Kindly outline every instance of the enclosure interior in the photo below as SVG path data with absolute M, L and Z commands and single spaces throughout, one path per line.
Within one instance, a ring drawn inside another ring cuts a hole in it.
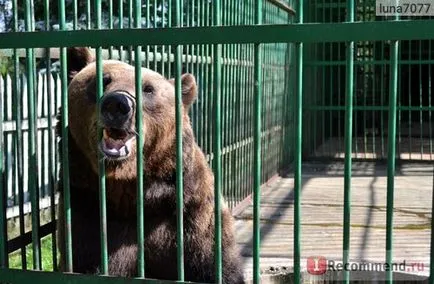
M 397 165 L 395 176 L 395 216 L 394 225 L 396 261 L 410 260 L 424 265 L 424 274 L 428 275 L 434 150 L 433 85 L 433 40 L 401 40 L 399 44 L 398 66 L 397 135 L 391 138 L 388 132 L 392 41 L 356 41 L 354 52 L 353 117 L 352 129 L 353 189 L 350 260 L 384 261 L 386 229 L 388 141 L 395 138 Z M 59 156 L 55 131 L 56 115 L 61 107 L 60 53 L 57 47 L 48 48 L 18 49 L 0 49 L 0 84 L 2 123 L 3 180 L 6 220 L 0 220 L 7 232 L 8 268 L 57 270 L 56 220 L 56 182 L 59 176 Z M 324 255 L 331 259 L 342 259 L 345 139 L 346 107 L 347 42 L 304 43 L 303 60 L 302 158 L 302 261 L 313 255 Z M 214 54 L 212 45 L 183 45 L 182 71 L 194 74 L 199 86 L 198 99 L 189 111 L 196 140 L 212 167 L 214 147 L 213 143 L 214 111 L 212 96 L 215 84 L 221 85 L 222 165 L 222 192 L 236 219 L 237 239 L 243 255 L 246 275 L 252 272 L 253 241 L 252 208 L 254 150 L 254 44 L 223 44 L 222 49 L 222 70 L 220 83 L 214 81 Z M 293 266 L 294 195 L 295 119 L 296 85 L 296 43 L 262 43 L 261 179 L 262 183 L 261 226 L 261 268 Z M 17 6 L 17 0 L 0 2 L 5 12 L 0 18 L 0 32 L 59 30 L 59 8 L 57 2 L 33 0 L 33 7 Z M 331 2 L 311 0 L 305 2 L 304 17 L 307 23 L 341 23 L 346 21 L 347 3 L 341 0 Z M 142 7 L 142 28 L 164 28 L 176 26 L 174 1 L 148 0 Z M 102 29 L 134 28 L 133 1 L 111 1 L 102 2 Z M 175 46 L 142 46 L 143 66 L 161 73 L 167 78 L 175 77 Z M 255 1 L 222 0 L 222 26 L 255 25 Z M 96 29 L 95 1 L 68 1 L 66 5 L 66 29 Z M 182 22 L 183 27 L 212 26 L 214 22 L 213 3 L 205 0 L 183 1 Z M 289 12 L 264 0 L 262 24 L 290 24 L 297 20 L 297 11 Z M 393 18 L 375 16 L 375 1 L 359 1 L 355 3 L 355 22 L 385 21 Z M 103 46 L 103 59 L 117 59 L 134 64 L 134 46 Z M 36 188 L 37 196 L 30 196 L 30 188 Z M 40 208 L 39 214 L 31 215 L 34 208 Z M 288 6 L 297 7 L 295 1 L 289 1 Z M 31 234 L 37 228 L 37 236 Z

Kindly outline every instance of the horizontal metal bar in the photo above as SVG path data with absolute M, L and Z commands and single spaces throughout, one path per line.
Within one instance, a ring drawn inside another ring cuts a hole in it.
M 147 57 L 146 52 L 142 52 L 141 54 L 142 61 L 149 60 L 149 61 L 166 62 L 174 62 L 174 53 L 166 53 L 162 54 L 161 52 L 149 53 Z M 59 48 L 49 48 L 49 54 L 46 48 L 37 48 L 34 50 L 35 54 L 35 58 L 46 58 L 48 55 L 50 59 L 59 59 Z M 184 54 L 182 57 L 182 63 L 199 63 L 212 64 L 212 60 L 211 56 L 200 56 L 196 55 Z M 129 51 L 125 50 L 122 53 L 117 50 L 112 50 L 111 57 L 108 49 L 102 49 L 102 58 L 105 59 L 110 59 L 108 58 L 117 59 L 125 58 L 129 55 Z M 222 65 L 247 66 L 253 66 L 253 62 L 246 60 L 241 60 L 233 58 L 222 57 Z M 13 55 L 14 49 L 0 49 L 0 57 L 12 57 Z M 17 49 L 18 57 L 22 58 L 26 58 L 25 49 Z M 134 59 L 135 55 L 134 50 L 131 54 L 133 59 L 131 63 L 134 63 Z M 91 54 L 95 56 L 95 51 L 91 48 Z M 281 68 L 281 65 L 276 67 Z
M 290 6 L 286 3 L 280 0 L 267 0 L 267 2 L 269 2 L 279 8 L 283 10 L 289 14 L 294 16 L 296 15 L 296 11 Z
M 354 60 L 354 65 L 358 66 L 359 65 L 370 65 L 379 66 L 386 65 L 390 64 L 390 60 L 376 60 L 368 58 L 358 58 L 355 62 Z M 342 60 L 341 61 L 333 60 L 327 61 L 322 60 L 318 61 L 307 61 L 304 66 L 344 66 L 346 65 L 346 61 Z M 421 65 L 425 65 L 434 64 L 434 59 L 426 60 L 421 60 L 414 59 L 410 60 L 400 60 L 399 63 L 401 65 L 415 65 L 413 64 Z
M 100 283 L 109 284 L 119 284 L 121 283 L 136 284 L 153 283 L 151 284 L 164 283 L 181 283 L 181 282 L 157 280 L 143 279 L 137 279 L 118 277 L 103 276 L 95 277 L 95 275 L 88 275 L 68 273 L 48 272 L 12 269 L 0 268 L 1 283 L 11 283 L 15 284 L 34 283 L 57 284 L 57 283 L 74 284 L 84 284 L 89 283 L 96 284 Z
M 8 207 L 7 210 L 6 215 L 8 220 L 12 218 L 15 218 L 20 216 L 19 207 L 19 205 L 13 205 L 12 207 Z M 47 196 L 40 199 L 40 203 L 39 206 L 40 210 L 46 209 L 50 207 L 51 203 L 51 196 Z M 23 205 L 23 211 L 24 215 L 31 213 L 31 207 L 30 202 L 25 202 Z M 58 202 L 58 193 L 56 193 L 54 202 L 57 206 Z M 46 187 L 48 185 L 46 184 L 42 184 L 42 187 Z
M 32 243 L 32 232 L 30 231 L 21 236 L 17 236 L 17 237 L 8 241 L 8 252 L 11 253 L 21 248 L 26 246 L 31 243 Z M 56 221 L 52 221 L 50 222 L 45 224 L 39 227 L 39 236 L 42 238 L 48 235 L 53 233 L 56 229 Z
M 414 20 L 409 21 L 359 22 L 355 23 L 299 24 L 277 25 L 265 25 L 198 27 L 167 28 L 155 29 L 91 30 L 34 32 L 0 33 L 0 49 L 9 48 L 19 48 L 89 46 L 152 45 L 220 44 L 232 44 L 294 42 L 337 42 L 358 41 L 413 40 L 434 39 L 434 20 Z
M 310 106 L 304 106 L 303 109 L 305 110 L 326 111 L 343 111 L 345 110 L 345 106 L 319 106 L 312 105 Z M 389 110 L 389 106 L 385 106 L 355 105 L 352 110 L 359 111 L 387 111 Z M 434 111 L 434 106 L 397 106 L 397 110 L 400 111 Z
M 10 121 L 4 121 L 3 124 L 3 131 L 6 132 L 12 132 L 16 131 L 16 122 L 12 120 Z M 47 129 L 48 127 L 48 123 L 49 119 L 45 118 L 38 118 L 36 122 L 36 126 L 38 130 Z M 21 120 L 22 124 L 21 125 L 21 130 L 27 131 L 29 128 L 29 122 L 26 118 L 26 120 Z M 57 118 L 54 115 L 51 119 L 55 124 L 57 122 Z

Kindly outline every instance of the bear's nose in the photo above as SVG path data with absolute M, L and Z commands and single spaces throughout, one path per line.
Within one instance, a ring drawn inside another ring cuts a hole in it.
M 101 107 L 101 113 L 105 121 L 111 124 L 115 124 L 114 127 L 121 127 L 121 125 L 128 121 L 132 115 L 132 109 L 133 103 L 131 99 L 127 95 L 120 93 L 114 93 L 106 95 L 102 98 Z

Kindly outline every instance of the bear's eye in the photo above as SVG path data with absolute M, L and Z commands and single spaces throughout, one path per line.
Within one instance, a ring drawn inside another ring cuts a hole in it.
M 106 74 L 108 73 L 104 74 L 103 75 L 103 86 L 104 88 L 109 84 L 113 81 L 112 80 L 110 74 Z
M 153 94 L 154 90 L 154 88 L 150 85 L 145 85 L 143 91 L 143 92 L 145 95 L 149 95 Z

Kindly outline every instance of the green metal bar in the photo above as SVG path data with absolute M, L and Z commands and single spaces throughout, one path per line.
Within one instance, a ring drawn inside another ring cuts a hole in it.
M 75 31 L 78 27 L 78 9 L 77 0 L 74 0 L 73 3 L 73 28 Z M 47 30 L 49 30 L 48 28 Z
M 227 99 L 228 89 L 227 91 L 228 70 L 227 72 L 228 67 L 223 60 L 223 58 L 228 58 L 228 45 L 222 45 L 222 67 L 221 80 L 220 84 L 222 89 L 221 92 L 221 109 L 224 110 L 221 114 L 221 132 L 222 148 L 226 147 L 227 139 L 227 118 L 228 114 L 227 103 Z M 227 153 L 222 151 L 222 194 L 224 197 L 227 196 L 227 169 Z M 221 0 L 221 23 L 223 26 L 227 25 L 227 14 L 228 5 L 227 0 Z
M 109 20 L 108 18 L 109 23 L 108 27 L 111 31 L 114 27 L 113 22 L 113 0 L 109 0 L 108 2 L 109 8 Z M 112 59 L 113 57 L 113 46 L 109 46 L 109 58 Z
M 214 183 L 215 221 L 215 283 L 219 284 L 223 282 L 222 275 L 222 231 L 221 209 L 222 179 L 222 162 L 221 149 L 222 145 L 221 128 L 221 80 L 222 64 L 221 60 L 222 52 L 222 44 L 215 44 L 213 47 L 213 71 L 214 75 L 213 82 L 213 113 L 214 117 L 213 130 L 213 147 L 214 179 Z M 213 22 L 214 26 L 221 26 L 221 0 L 215 0 L 213 4 Z
M 293 16 L 297 15 L 296 14 L 296 11 L 289 5 L 283 1 L 281 0 L 265 0 L 268 2 L 274 5 L 280 9 L 281 9 L 287 13 Z
M 335 60 L 331 62 L 329 61 L 321 60 L 317 60 L 315 61 L 306 61 L 305 66 L 320 66 L 324 65 L 331 66 L 338 66 L 340 65 L 345 66 L 346 64 L 346 60 Z M 367 59 L 363 60 L 360 58 L 353 64 L 357 66 L 364 65 L 368 63 L 371 65 L 384 65 L 390 63 L 390 61 L 385 59 L 383 60 L 377 60 Z M 405 60 L 400 60 L 400 64 L 401 66 L 406 65 L 411 65 L 416 64 L 420 62 L 419 60 L 407 59 L 403 59 Z M 431 60 L 424 60 L 424 63 L 429 64 L 433 64 L 434 60 L 429 59 Z
M 429 282 L 430 284 L 434 284 L 434 218 L 431 218 L 431 230 L 430 249 L 430 267 Z M 434 206 L 434 167 L 433 170 L 433 190 L 432 199 L 431 214 L 433 214 Z
M 388 162 L 387 173 L 387 198 L 386 221 L 386 262 L 391 267 L 393 256 L 393 219 L 394 197 L 394 185 L 396 142 L 396 126 L 397 104 L 397 91 L 398 69 L 398 55 L 399 41 L 393 41 L 391 45 L 391 59 L 390 70 L 391 70 L 389 98 L 389 124 L 388 133 L 389 137 L 388 142 L 388 151 L 387 158 Z M 393 271 L 391 270 L 386 271 L 386 278 L 388 283 L 393 283 Z
M 151 28 L 150 13 L 150 0 L 146 0 L 146 28 L 150 29 Z M 145 63 L 147 68 L 149 68 L 150 64 L 149 56 L 150 48 L 148 44 L 146 47 L 146 59 Z M 169 11 L 171 11 L 170 9 L 169 7 Z M 169 2 L 170 4 L 171 0 Z M 169 15 L 171 14 L 170 12 Z
M 301 283 L 301 267 L 300 263 L 301 253 L 301 199 L 302 177 L 302 111 L 303 89 L 303 42 L 296 42 L 296 56 L 297 64 L 296 68 L 297 80 L 297 90 L 294 103 L 295 109 L 295 127 L 294 168 L 294 257 L 294 283 Z M 298 23 L 303 23 L 303 1 L 298 1 Z
M 197 27 L 190 27 L 158 29 L 134 29 L 112 30 L 92 30 L 36 32 L 0 33 L 0 49 L 18 47 L 22 48 L 68 46 L 99 46 L 122 45 L 136 45 L 145 44 L 149 45 L 198 44 L 260 43 L 271 43 L 302 42 L 306 43 L 325 42 L 370 41 L 395 40 L 421 40 L 434 38 L 433 20 L 413 21 L 369 22 L 341 23 L 273 25 L 264 25 Z M 261 37 L 256 36 L 261 33 Z
M 409 72 L 407 77 L 408 83 L 407 81 L 408 87 L 406 91 L 410 94 L 408 97 L 408 106 L 412 106 L 412 91 L 411 89 L 413 84 L 412 83 L 413 78 L 412 77 L 412 72 Z M 409 124 L 408 131 L 409 149 L 412 149 L 412 140 L 413 142 L 412 135 L 412 113 L 414 112 L 409 111 L 408 114 L 408 120 Z M 412 43 L 410 40 L 408 43 L 409 55 L 409 59 L 412 59 Z M 409 158 L 412 159 L 412 151 L 409 151 Z M 411 66 L 409 66 L 410 71 L 411 70 Z
M 15 141 L 15 146 L 16 164 L 17 162 L 16 170 L 18 181 L 17 185 L 18 189 L 19 227 L 21 242 L 25 233 L 24 208 L 24 180 L 23 175 L 24 171 L 23 162 L 23 155 L 22 138 L 23 134 L 22 129 L 22 113 L 21 109 L 22 105 L 22 98 L 20 90 L 20 81 L 19 72 L 20 74 L 18 52 L 15 48 L 13 52 L 13 63 L 14 67 L 13 84 L 13 99 L 14 117 L 16 130 Z M 18 24 L 18 1 L 14 0 L 12 4 L 13 6 L 13 18 L 14 32 L 18 32 L 19 29 Z M 21 247 L 21 261 L 22 269 L 27 269 L 26 248 L 23 244 Z
M 167 3 L 168 11 L 168 23 L 167 27 L 170 28 L 172 27 L 172 13 L 169 11 L 172 11 L 172 0 L 168 0 L 168 5 Z M 168 66 L 167 71 L 168 77 L 171 77 L 171 64 L 170 60 L 168 60 Z M 168 58 L 170 58 L 170 56 L 172 53 L 171 46 L 168 46 L 167 54 Z
M 53 158 L 55 150 L 53 142 L 55 141 L 54 137 L 53 120 L 53 111 L 52 107 L 53 101 L 53 95 L 51 87 L 52 83 L 50 50 L 47 47 L 46 52 L 46 56 L 45 60 L 47 68 L 46 78 L 47 90 L 47 100 L 48 110 L 47 109 L 48 122 L 48 178 L 50 198 L 50 213 L 52 221 L 56 220 L 56 210 L 55 197 L 56 191 L 55 187 L 56 177 L 56 173 L 54 170 L 54 165 L 55 161 Z M 52 258 L 53 270 L 57 272 L 57 235 L 55 231 L 51 234 L 52 240 Z M 44 15 L 45 27 L 47 31 L 51 29 L 50 26 L 50 5 L 49 0 L 44 0 Z M 74 5 L 76 5 L 76 1 L 74 1 Z
M 91 16 L 91 0 L 87 0 L 86 5 L 86 16 L 87 24 L 87 28 L 89 31 L 92 27 Z
M 351 184 L 352 162 L 352 132 L 353 106 L 354 84 L 354 42 L 352 41 L 347 43 L 346 52 L 346 58 L 347 62 L 346 69 L 346 87 L 345 110 L 345 155 L 344 178 L 344 206 L 343 239 L 343 264 L 349 263 L 350 243 L 351 213 Z M 347 0 L 347 22 L 354 22 L 354 0 Z M 350 270 L 344 270 L 344 283 L 350 283 Z
M 174 47 L 175 49 L 175 109 L 176 123 L 176 203 L 177 225 L 177 263 L 178 281 L 184 281 L 184 238 L 183 213 L 184 209 L 183 182 L 183 130 L 182 111 L 183 107 L 182 98 L 182 87 L 181 83 L 182 63 L 182 45 L 178 45 Z M 181 0 L 177 0 L 175 6 L 175 12 L 176 10 L 175 18 L 176 26 L 182 26 L 182 16 L 181 18 L 182 9 Z
M 71 218 L 70 193 L 69 170 L 69 142 L 68 99 L 68 86 L 67 81 L 68 77 L 67 70 L 67 53 L 66 48 L 62 46 L 60 49 L 60 56 L 61 68 L 60 72 L 61 78 L 61 93 L 62 117 L 61 121 L 62 131 L 62 178 L 63 184 L 62 184 L 64 208 L 64 216 L 65 248 L 65 272 L 73 272 L 72 249 L 72 241 Z M 61 31 L 66 29 L 65 10 L 65 1 L 59 0 L 60 26 Z
M 133 0 L 128 0 L 128 26 L 130 29 L 133 28 Z M 131 65 L 133 61 L 133 50 L 131 45 L 127 47 L 128 53 L 128 60 Z
M 5 152 L 3 140 L 3 118 L 4 120 L 3 114 L 3 110 L 0 114 L 0 237 L 0 268 L 4 268 L 8 267 L 7 241 L 8 237 L 7 230 L 6 207 L 7 190 L 4 185 L 4 177 L 3 173 L 4 169 L 4 152 Z M 3 76 L 0 76 L 0 80 L 3 80 Z M 3 99 L 1 101 L 3 104 Z
M 175 56 L 176 67 L 175 70 L 175 83 L 176 113 L 176 174 L 176 182 L 177 226 L 177 257 L 178 281 L 184 281 L 184 258 L 183 215 L 184 206 L 183 205 L 183 165 L 182 156 L 183 152 L 182 147 L 183 147 L 182 123 L 182 107 L 183 109 L 182 100 L 181 84 L 182 62 L 182 46 L 179 45 L 174 47 L 176 51 Z
M 158 28 L 157 21 L 157 0 L 153 0 L 153 14 L 154 24 L 154 28 Z M 154 50 L 153 54 L 154 58 L 154 66 L 153 70 L 157 70 L 157 59 L 158 46 L 154 46 Z M 163 59 L 162 60 L 163 62 Z
M 184 281 L 184 257 L 183 214 L 184 207 L 183 204 L 183 164 L 182 157 L 183 153 L 182 146 L 183 148 L 182 117 L 182 107 L 183 109 L 182 100 L 181 84 L 182 62 L 182 46 L 179 45 L 175 47 L 175 60 L 176 64 L 175 69 L 175 84 L 176 114 L 176 182 L 177 226 L 177 259 L 178 281 Z
M 229 143 L 229 119 L 231 111 L 229 107 L 230 89 L 229 91 L 230 83 L 230 79 L 229 75 L 230 65 L 224 63 L 222 73 L 222 97 L 223 101 L 222 110 L 222 119 L 222 142 L 223 150 Z M 223 155 L 223 162 L 222 166 L 223 174 L 223 196 L 229 198 L 229 175 L 230 171 L 229 164 L 229 158 L 230 152 L 226 152 L 222 151 Z M 222 7 L 225 7 L 222 20 L 224 18 L 223 25 L 229 25 L 229 15 L 228 11 L 229 7 L 229 3 L 225 2 L 228 0 L 223 0 Z M 223 48 L 223 58 L 228 58 L 230 61 L 230 46 L 226 44 Z M 232 202 L 228 202 L 229 207 Z
M 99 182 L 99 193 L 100 225 L 100 235 L 101 257 L 101 273 L 104 275 L 108 275 L 108 255 L 107 232 L 107 221 L 106 198 L 106 189 L 105 166 L 105 161 L 101 152 L 102 151 L 98 151 L 98 160 Z M 102 51 L 102 47 L 98 46 L 96 49 L 96 71 L 97 93 L 97 109 L 100 109 L 101 98 L 103 97 L 103 84 L 102 80 L 103 74 Z M 96 0 L 95 3 L 96 25 L 96 29 L 101 29 L 101 0 Z M 98 127 L 98 137 L 101 138 L 103 134 L 101 127 Z M 100 121 L 99 117 L 100 113 L 98 110 L 97 115 L 97 120 Z
M 345 106 L 339 106 L 317 105 L 308 105 L 303 107 L 304 110 L 318 110 L 339 111 L 343 111 L 345 110 Z M 434 111 L 434 106 L 425 106 L 421 107 L 417 106 L 397 106 L 397 110 L 404 111 L 420 111 L 418 110 L 427 111 Z M 380 106 L 382 105 L 376 106 L 362 106 L 354 105 L 353 108 L 355 110 L 379 111 L 388 111 L 388 106 Z
M 384 122 L 384 111 L 381 111 L 381 119 L 380 123 L 381 131 L 380 130 L 381 136 L 381 157 L 384 158 L 385 156 L 385 149 L 384 136 L 385 131 Z M 384 103 L 385 97 L 384 83 L 385 79 L 384 76 L 381 76 L 380 83 L 380 105 L 384 106 L 386 104 Z M 384 58 L 384 49 L 385 43 L 383 42 L 385 41 L 381 42 L 381 52 L 380 54 L 381 58 Z M 381 65 L 381 74 L 384 74 L 385 66 L 386 65 Z M 398 133 L 399 137 L 400 133 Z M 398 136 L 398 140 L 399 142 L 399 138 Z
M 119 29 L 123 29 L 123 0 L 119 0 L 118 4 L 119 6 L 119 11 L 118 9 L 119 17 Z M 123 61 L 124 60 L 123 51 L 123 47 L 121 44 L 119 47 L 119 60 Z
M 135 46 L 135 81 L 136 105 L 139 107 L 136 107 L 136 130 L 138 134 L 136 148 L 137 146 L 137 155 L 136 159 L 137 165 L 137 246 L 138 244 L 137 260 L 138 278 L 145 278 L 145 254 L 144 221 L 144 158 L 143 147 L 144 143 L 143 120 L 143 109 L 141 106 L 143 105 L 142 88 L 142 60 L 141 58 L 142 46 Z M 142 18 L 141 11 L 141 0 L 134 0 L 134 10 L 135 28 L 141 28 L 141 22 Z
M 262 63 L 263 65 L 262 58 L 262 46 L 259 44 L 255 44 L 254 49 L 254 121 L 253 119 L 254 127 L 254 133 L 253 137 L 254 143 L 254 153 L 253 176 L 254 181 L 253 190 L 253 213 L 254 217 L 253 242 L 253 283 L 260 283 L 260 203 L 261 171 L 261 144 L 262 118 L 261 114 L 262 108 Z M 262 0 L 255 0 L 255 22 L 258 26 L 262 24 L 262 14 L 263 4 Z
M 28 106 L 29 136 L 29 143 L 28 147 L 29 155 L 29 179 L 28 186 L 31 198 L 32 235 L 33 251 L 33 267 L 36 271 L 41 269 L 41 263 L 39 231 L 39 191 L 37 179 L 37 161 L 36 138 L 36 113 L 35 98 L 34 57 L 34 50 L 29 48 L 26 51 L 26 61 Z M 32 0 L 27 0 L 25 5 L 26 19 L 25 18 L 26 31 L 33 31 L 32 27 L 34 20 L 32 17 L 32 12 L 34 8 Z
M 421 62 L 423 62 L 422 57 L 423 54 L 422 49 L 422 41 L 420 41 L 418 42 L 419 48 L 418 52 L 419 54 L 419 71 L 419 108 L 422 107 L 422 75 L 421 77 L 422 71 L 422 66 Z M 422 110 L 419 109 L 419 123 L 420 129 L 423 129 Z M 422 143 L 420 143 L 420 153 L 422 157 L 423 155 L 423 148 L 424 144 Z M 420 133 L 419 138 L 421 142 L 423 138 L 422 132 L 421 130 Z
M 376 78 L 380 77 L 376 74 L 376 69 L 374 65 L 370 65 L 370 67 L 372 71 L 372 77 L 373 79 L 372 88 L 371 90 L 373 99 L 372 100 L 372 105 L 375 105 L 377 100 L 376 99 L 376 82 L 378 79 Z M 373 146 L 372 151 L 373 153 L 377 153 L 376 144 L 376 135 L 372 135 L 372 142 L 371 142 Z M 379 114 L 375 112 L 371 112 L 371 118 L 373 122 L 379 120 L 376 120 L 376 115 L 378 115 Z M 371 57 L 375 57 L 376 52 L 376 45 L 374 42 L 372 49 L 372 53 Z
M 321 71 L 322 79 L 321 77 L 322 88 L 321 86 L 322 94 L 320 95 L 321 99 L 322 105 L 325 105 L 325 85 L 327 80 L 326 78 L 330 73 L 326 71 L 326 66 L 322 66 Z M 322 111 L 321 114 L 321 144 L 325 146 L 325 140 L 326 118 L 326 111 Z M 324 42 L 322 43 L 321 44 L 321 52 L 323 59 L 327 62 L 331 61 L 327 58 L 326 53 L 326 44 L 328 44 Z M 322 19 L 321 17 L 322 22 L 326 22 L 326 9 L 322 9 Z M 325 147 L 323 147 L 322 152 L 323 156 L 325 153 L 328 149 Z M 326 1 L 327 0 L 322 0 L 323 7 L 324 5 Z
M 0 268 L 1 282 L 17 284 L 24 283 L 33 283 L 56 284 L 60 283 L 69 284 L 117 284 L 121 283 L 136 284 L 174 284 L 179 282 L 171 281 L 158 280 L 128 279 L 121 277 L 102 276 L 96 277 L 93 275 L 51 272 L 31 271 L 24 271 L 16 269 L 8 269 Z
M 431 69 L 429 69 L 428 76 L 429 79 L 430 77 L 428 84 L 428 106 L 431 107 L 432 105 L 432 89 L 433 83 L 431 77 L 433 75 L 431 71 Z M 430 131 L 429 138 L 429 145 L 430 157 L 432 161 L 433 159 L 433 153 L 434 155 L 433 146 L 433 139 L 432 135 L 433 135 Z M 433 129 L 432 121 L 432 113 L 430 110 L 428 113 L 429 119 L 428 117 L 429 125 L 429 129 Z M 428 50 L 432 50 L 432 41 L 431 39 L 428 43 Z M 432 57 L 432 53 L 429 53 L 429 59 L 430 61 Z
M 164 56 L 167 56 L 166 46 L 162 46 L 161 49 L 161 54 L 162 58 L 160 68 L 161 74 L 166 77 L 169 77 L 167 73 L 166 75 L 166 71 L 165 68 L 166 62 L 170 62 L 170 60 L 168 56 L 166 61 L 165 59 L 164 61 Z M 166 26 L 166 22 L 165 24 L 166 19 L 166 15 L 162 12 L 161 21 L 161 28 L 165 28 Z M 164 6 L 166 5 L 164 0 L 161 0 L 161 3 L 162 7 L 166 7 Z

